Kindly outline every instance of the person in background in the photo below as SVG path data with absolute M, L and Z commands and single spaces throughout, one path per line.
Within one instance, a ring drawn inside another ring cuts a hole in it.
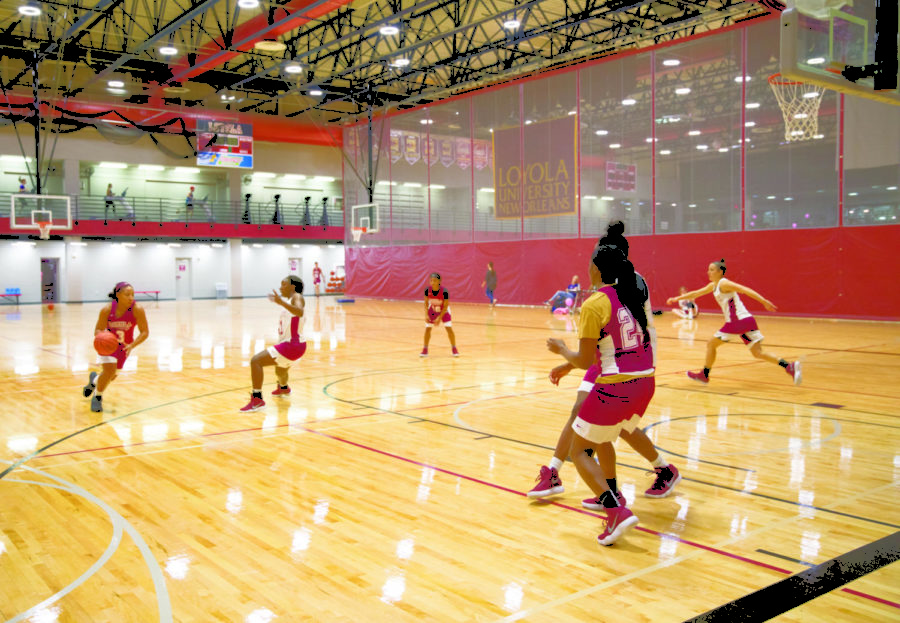
M 488 262 L 488 269 L 481 287 L 485 288 L 485 293 L 489 300 L 491 306 L 495 305 L 497 301 L 494 295 L 497 285 L 497 275 L 494 269 L 494 266 L 492 262 Z

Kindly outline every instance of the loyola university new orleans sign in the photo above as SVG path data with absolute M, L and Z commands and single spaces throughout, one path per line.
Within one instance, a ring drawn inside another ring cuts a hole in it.
M 520 218 L 524 212 L 524 218 L 540 217 L 576 213 L 576 121 L 574 115 L 561 118 L 537 122 L 527 125 L 495 130 L 493 134 L 495 218 Z

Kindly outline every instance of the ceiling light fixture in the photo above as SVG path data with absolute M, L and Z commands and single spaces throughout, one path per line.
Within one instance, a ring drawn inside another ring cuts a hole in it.
M 303 71 L 302 65 L 296 63 L 292 63 L 285 66 L 284 69 L 285 72 L 291 74 L 295 74 L 299 73 Z
M 671 66 L 669 67 L 681 65 L 680 64 L 680 60 L 676 59 L 665 59 L 662 64 L 665 66 Z
M 19 6 L 18 11 L 21 15 L 26 16 L 32 17 L 37 16 L 41 14 L 41 9 L 37 4 L 30 2 Z
M 322 91 L 318 89 L 314 89 L 309 91 L 309 95 L 312 96 L 317 97 L 323 95 L 323 91 Z
M 514 19 L 510 19 L 503 23 L 503 28 L 507 30 L 514 30 L 519 28 L 522 23 L 518 20 Z
M 125 85 L 124 81 L 118 80 L 112 80 L 108 81 L 108 87 L 113 88 L 123 88 Z
M 622 102 L 621 102 L 623 106 L 629 106 L 634 105 L 638 102 L 635 99 L 631 98 L 627 98 L 622 100 Z
M 172 45 L 168 44 L 163 46 L 159 48 L 159 53 L 163 55 L 169 56 L 174 55 L 178 53 L 178 49 Z
M 379 33 L 384 36 L 391 36 L 399 34 L 400 30 L 397 26 L 387 25 L 380 28 Z
M 691 89 L 687 87 L 683 87 L 675 89 L 675 93 L 678 95 L 685 95 L 690 93 Z
M 410 63 L 409 59 L 403 58 L 397 58 L 392 62 L 392 66 L 397 67 L 399 68 L 408 66 Z
M 259 0 L 237 0 L 237 7 L 244 9 L 251 9 L 259 7 Z

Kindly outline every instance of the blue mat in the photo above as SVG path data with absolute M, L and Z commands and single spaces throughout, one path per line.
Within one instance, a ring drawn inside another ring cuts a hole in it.
M 339 303 L 354 303 L 356 299 L 350 298 L 340 298 L 336 300 Z

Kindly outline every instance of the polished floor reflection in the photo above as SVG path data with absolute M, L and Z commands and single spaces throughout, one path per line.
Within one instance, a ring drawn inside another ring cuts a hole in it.
M 151 334 L 104 395 L 105 413 L 93 414 L 80 392 L 94 361 L 90 339 L 100 304 L 0 309 L 0 471 L 0 621 L 392 621 L 682 621 L 900 530 L 900 328 L 897 324 L 760 317 L 769 350 L 803 361 L 804 383 L 796 388 L 780 368 L 753 359 L 741 345 L 722 346 L 709 386 L 692 383 L 683 372 L 701 367 L 706 343 L 720 322 L 717 315 L 684 322 L 667 313 L 656 318 L 660 345 L 657 393 L 644 422 L 650 437 L 684 477 L 672 496 L 658 500 L 642 497 L 651 480 L 645 460 L 619 443 L 618 481 L 641 524 L 613 547 L 599 547 L 600 515 L 580 508 L 589 493 L 569 462 L 560 470 L 566 492 L 546 503 L 525 498 L 541 465 L 546 463 L 573 402 L 580 375 L 552 387 L 546 374 L 558 360 L 543 345 L 552 334 L 575 343 L 572 322 L 541 310 L 455 304 L 453 321 L 461 357 L 452 358 L 445 330 L 435 329 L 427 358 L 420 358 L 423 323 L 420 303 L 363 301 L 341 306 L 331 298 L 308 297 L 307 354 L 291 371 L 291 396 L 273 398 L 274 373 L 266 369 L 265 410 L 242 415 L 250 384 L 249 359 L 274 339 L 279 311 L 263 299 L 145 303 Z M 780 616 L 780 621 L 900 621 L 900 576 L 896 562 Z

